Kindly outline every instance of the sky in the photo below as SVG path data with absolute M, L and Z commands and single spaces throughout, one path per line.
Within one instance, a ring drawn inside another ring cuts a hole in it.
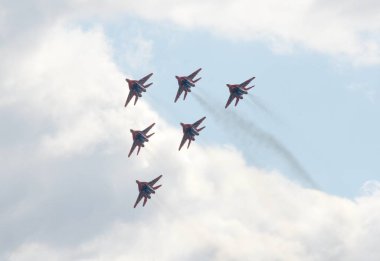
M 372 0 L 360 1 L 254 1 L 239 0 L 141 1 L 0 1 L 0 91 L 0 260 L 14 261 L 35 260 L 337 260 L 379 260 L 378 241 L 380 230 L 380 165 L 378 159 L 380 148 L 380 122 L 380 4 Z M 135 106 L 122 107 L 129 92 L 125 78 L 138 79 L 151 72 L 153 84 Z M 132 208 L 138 193 L 135 180 L 148 181 L 162 174 L 161 187 L 145 207 Z M 201 79 L 185 101 L 173 102 L 178 87 L 175 75 L 187 75 L 201 67 Z M 237 107 L 223 108 L 229 94 L 226 85 L 240 83 L 254 75 L 254 87 Z M 192 123 L 205 116 L 205 128 L 188 150 L 177 151 L 183 134 L 179 122 Z M 137 156 L 127 157 L 132 141 L 129 129 L 142 129 L 155 122 L 155 134 Z

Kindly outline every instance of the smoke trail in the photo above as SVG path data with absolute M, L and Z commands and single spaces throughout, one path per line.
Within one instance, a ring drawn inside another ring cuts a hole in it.
M 269 116 L 274 117 L 274 115 L 272 111 L 268 108 L 260 98 L 256 96 L 251 96 L 253 95 L 249 94 L 247 95 L 246 95 L 251 103 L 258 107 L 263 111 L 269 115 Z
M 278 154 L 285 159 L 288 163 L 299 175 L 302 179 L 314 188 L 318 188 L 317 184 L 313 180 L 307 172 L 290 151 L 273 136 L 261 129 L 252 122 L 246 120 L 239 115 L 235 112 L 231 110 L 216 110 L 216 107 L 208 104 L 202 97 L 195 93 L 193 95 L 202 107 L 211 113 L 219 124 L 224 124 L 227 130 L 234 132 L 233 135 L 239 134 L 244 137 L 246 144 L 248 139 L 261 141 L 271 149 L 272 149 Z
M 260 98 L 256 96 L 251 96 L 253 95 L 249 94 L 245 96 L 248 97 L 248 100 L 250 104 L 252 104 L 257 107 L 268 116 L 273 120 L 274 120 L 277 122 L 283 123 L 283 121 L 271 110 L 270 110 Z

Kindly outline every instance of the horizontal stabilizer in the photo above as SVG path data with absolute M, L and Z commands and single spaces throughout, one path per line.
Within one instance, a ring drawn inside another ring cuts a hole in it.
M 252 88 L 256 86 L 254 85 L 250 87 L 244 87 L 243 89 L 247 91 L 248 90 L 252 89 Z
M 154 190 L 156 190 L 162 186 L 163 185 L 160 185 L 153 187 Z
M 203 127 L 196 130 L 198 131 L 199 132 L 205 128 L 206 126 Z

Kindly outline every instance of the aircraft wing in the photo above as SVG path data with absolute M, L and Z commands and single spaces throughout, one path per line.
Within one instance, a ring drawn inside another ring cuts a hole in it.
M 187 139 L 186 136 L 186 134 L 184 134 L 179 147 L 179 149 L 180 151 L 182 147 L 185 143 Z
M 148 127 L 142 131 L 145 135 L 146 135 L 155 124 L 154 122 L 153 124 Z
M 134 205 L 134 209 L 136 207 L 139 202 L 140 202 L 143 197 L 142 193 L 140 192 L 138 196 Z
M 201 70 L 203 68 L 200 68 L 196 70 L 196 71 L 186 77 L 192 80 Z
M 136 141 L 134 141 L 131 148 L 129 153 L 128 156 L 129 157 L 130 157 L 136 147 L 137 146 Z
M 156 178 L 149 182 L 148 181 L 148 185 L 153 186 L 154 186 L 157 181 L 163 176 L 161 174 L 160 176 Z
M 125 105 L 125 107 L 126 107 L 134 95 L 133 91 L 131 90 L 128 95 Z
M 175 102 L 176 102 L 180 96 L 182 94 L 183 90 L 182 86 L 179 86 L 175 99 L 174 103 Z
M 230 95 L 225 106 L 225 108 L 227 108 L 233 100 L 234 98 L 234 97 L 231 93 Z
M 203 121 L 206 117 L 204 117 L 192 124 L 193 125 L 193 127 L 197 128 Z
M 139 84 L 143 84 L 154 74 L 152 73 L 149 74 L 139 80 L 138 81 Z
M 240 84 L 240 87 L 245 87 L 254 79 L 256 78 L 254 77 L 251 78 Z

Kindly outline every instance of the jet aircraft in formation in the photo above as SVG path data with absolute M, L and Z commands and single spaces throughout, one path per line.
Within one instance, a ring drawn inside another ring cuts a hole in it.
M 147 201 L 147 199 L 150 199 L 151 198 L 150 194 L 155 194 L 155 190 L 156 190 L 163 185 L 154 186 L 157 181 L 163 176 L 161 174 L 160 176 L 156 178 L 149 182 L 143 182 L 136 180 L 136 182 L 138 185 L 139 194 L 134 205 L 134 209 L 141 200 L 143 198 L 144 198 L 143 207 L 144 207 Z
M 152 72 L 139 80 L 135 80 L 125 79 L 128 83 L 130 91 L 125 104 L 125 108 L 134 96 L 135 96 L 134 106 L 135 105 L 139 97 L 142 97 L 142 92 L 146 92 L 146 88 L 153 84 L 151 83 L 145 85 L 145 83 L 153 74 Z M 195 83 L 201 79 L 201 77 L 194 79 L 201 70 L 201 67 L 194 72 L 187 76 L 175 76 L 178 82 L 178 90 L 174 102 L 176 102 L 184 91 L 185 92 L 183 100 L 185 100 L 188 92 L 191 92 L 191 88 L 195 86 Z M 225 106 L 227 108 L 235 98 L 235 105 L 236 107 L 240 99 L 243 99 L 243 94 L 248 94 L 248 91 L 255 86 L 247 87 L 255 77 L 253 77 L 240 84 L 226 84 L 229 89 L 230 95 Z M 192 124 L 188 124 L 180 123 L 183 130 L 183 137 L 180 144 L 179 151 L 188 140 L 187 148 L 189 148 L 191 141 L 195 141 L 195 136 L 198 136 L 200 131 L 206 127 L 204 126 L 199 129 L 199 125 L 203 122 L 206 117 L 204 117 Z M 134 209 L 143 197 L 144 198 L 143 207 L 146 205 L 147 199 L 151 199 L 151 194 L 155 194 L 155 191 L 162 185 L 155 186 L 155 183 L 162 177 L 162 175 L 149 182 L 143 182 L 135 180 L 138 185 L 139 194 L 135 203 Z M 155 124 L 154 123 L 142 131 L 134 130 L 130 130 L 132 134 L 133 142 L 132 146 L 128 155 L 129 158 L 137 146 L 138 147 L 137 154 L 138 156 L 141 147 L 144 147 L 144 142 L 148 142 L 150 137 L 156 133 L 148 134 L 148 133 Z
M 135 148 L 138 147 L 137 155 L 138 155 L 141 148 L 142 147 L 144 147 L 144 142 L 148 142 L 150 137 L 156 133 L 148 134 L 148 133 L 150 130 L 155 124 L 155 122 L 145 129 L 141 131 L 137 130 L 130 130 L 132 134 L 133 142 L 132 146 L 128 155 L 129 158 L 131 154 L 132 154 Z
M 200 131 L 204 129 L 205 127 L 206 126 L 199 128 L 199 126 L 203 121 L 206 117 L 204 117 L 199 120 L 195 122 L 192 124 L 188 124 L 180 123 L 182 127 L 183 131 L 183 137 L 180 144 L 179 149 L 180 151 L 182 147 L 185 143 L 187 139 L 188 140 L 188 144 L 187 148 L 189 148 L 191 141 L 195 141 L 195 137 L 196 135 L 198 136 Z
M 147 88 L 153 84 L 154 83 L 150 83 L 145 85 L 145 82 L 154 74 L 152 73 L 149 74 L 139 80 L 136 80 L 126 79 L 127 82 L 129 87 L 129 93 L 127 99 L 125 103 L 125 107 L 127 106 L 131 99 L 135 96 L 134 104 L 135 106 L 139 97 L 142 97 L 142 92 L 146 92 L 146 88 Z
M 188 92 L 191 92 L 191 87 L 194 87 L 196 82 L 200 80 L 201 78 L 201 77 L 194 80 L 195 76 L 201 71 L 201 67 L 194 72 L 187 76 L 175 76 L 178 82 L 178 86 L 179 86 L 174 102 L 177 102 L 178 98 L 181 96 L 182 92 L 186 92 L 185 93 L 183 97 L 183 100 L 185 100 Z
M 236 99 L 235 104 L 236 107 L 240 99 L 243 99 L 243 94 L 248 94 L 248 90 L 254 87 L 254 85 L 250 87 L 245 87 L 256 77 L 253 77 L 249 79 L 240 84 L 227 84 L 227 86 L 229 89 L 230 95 L 225 106 L 226 109 L 234 99 Z

